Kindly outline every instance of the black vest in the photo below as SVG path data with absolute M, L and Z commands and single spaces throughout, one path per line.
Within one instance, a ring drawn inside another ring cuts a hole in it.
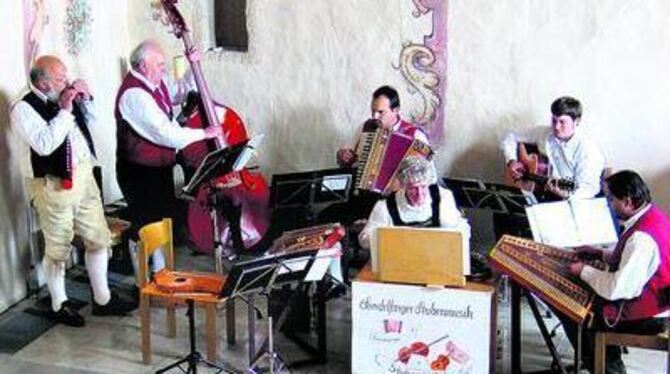
M 431 201 L 432 216 L 425 221 L 409 222 L 403 222 L 400 216 L 396 200 L 396 193 L 391 194 L 390 196 L 386 198 L 386 205 L 393 222 L 394 226 L 428 227 L 440 227 L 440 212 L 439 214 L 440 198 L 439 187 L 436 183 L 429 186 L 430 195 L 432 202 Z
M 42 156 L 37 153 L 31 148 L 31 161 L 34 177 L 38 178 L 50 175 L 64 179 L 71 180 L 71 170 L 72 164 L 70 159 L 71 153 L 71 145 L 68 137 L 66 137 L 62 144 L 54 151 L 50 154 L 46 156 Z M 60 110 L 58 105 L 49 101 L 45 102 L 32 91 L 21 99 L 28 103 L 44 120 L 49 127 L 51 125 L 51 121 L 56 117 Z M 75 122 L 77 126 L 81 131 L 85 138 L 91 154 L 95 157 L 95 151 L 92 139 L 86 123 L 85 116 L 78 105 L 74 103 L 72 112 L 75 118 Z

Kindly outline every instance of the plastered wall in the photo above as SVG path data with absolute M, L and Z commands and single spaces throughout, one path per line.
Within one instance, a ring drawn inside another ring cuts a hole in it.
M 33 32 L 36 54 L 56 54 L 68 65 L 70 78 L 81 78 L 87 81 L 95 97 L 97 122 L 92 131 L 100 163 L 103 168 L 104 194 L 107 201 L 121 197 L 115 178 L 115 127 L 112 110 L 115 93 L 121 78 L 121 60 L 127 49 L 127 13 L 125 0 L 89 2 L 91 19 L 88 36 L 79 53 L 75 55 L 68 52 L 66 21 L 66 0 L 43 0 L 45 18 L 42 30 Z M 5 0 L 0 5 L 0 31 L 3 54 L 0 62 L 0 171 L 0 312 L 25 296 L 27 279 L 31 260 L 28 245 L 27 211 L 28 203 L 25 197 L 20 173 L 16 135 L 9 128 L 9 113 L 11 103 L 20 98 L 27 86 L 25 63 L 24 42 L 24 0 Z
M 668 152 L 666 119 L 669 115 L 670 80 L 665 70 L 670 60 L 670 4 L 662 0 L 637 1 L 529 0 L 450 0 L 445 5 L 447 16 L 447 53 L 442 57 L 447 66 L 447 91 L 444 100 L 444 137 L 438 145 L 438 164 L 443 174 L 500 180 L 503 166 L 497 144 L 506 130 L 549 123 L 549 105 L 557 96 L 574 95 L 586 106 L 581 129 L 597 139 L 613 169 L 634 168 L 652 185 L 655 197 L 666 211 L 670 202 L 670 165 L 662 156 Z M 266 134 L 266 144 L 261 148 L 260 163 L 267 173 L 314 169 L 334 166 L 333 151 L 349 141 L 359 123 L 367 117 L 370 91 L 385 82 L 399 88 L 406 116 L 420 113 L 422 100 L 397 70 L 400 50 L 405 43 L 418 42 L 431 31 L 431 17 L 414 17 L 417 7 L 427 0 L 324 1 L 248 0 L 250 52 L 246 54 L 230 52 L 207 52 L 203 63 L 214 95 L 240 112 L 253 132 Z M 182 50 L 179 42 L 165 32 L 166 28 L 151 21 L 147 6 L 139 2 L 130 5 L 130 44 L 148 37 L 159 37 L 175 55 Z M 195 21 L 207 15 L 207 0 L 181 4 L 188 21 L 193 22 L 193 33 L 203 50 L 211 46 L 209 23 Z
M 598 140 L 613 169 L 636 168 L 651 185 L 656 200 L 667 212 L 670 205 L 670 164 L 665 156 L 669 154 L 670 82 L 667 72 L 670 61 L 670 2 L 663 0 L 497 0 L 444 0 L 445 25 L 440 31 L 446 34 L 446 54 L 436 56 L 446 67 L 446 94 L 440 98 L 444 109 L 437 163 L 442 174 L 496 180 L 501 178 L 502 164 L 498 143 L 506 130 L 548 123 L 550 103 L 559 95 L 574 95 L 585 105 L 582 129 Z M 207 8 L 212 0 L 185 0 L 178 2 L 204 55 L 202 64 L 215 98 L 239 111 L 251 132 L 267 136 L 257 159 L 265 174 L 334 167 L 334 151 L 351 140 L 359 124 L 369 116 L 369 96 L 377 86 L 388 83 L 399 89 L 406 116 L 420 115 L 424 101 L 399 70 L 401 50 L 409 43 L 421 43 L 432 30 L 434 19 L 417 11 L 424 6 L 440 4 L 435 0 L 248 0 L 249 53 L 211 51 L 211 18 Z M 159 38 L 171 55 L 181 54 L 181 43 L 168 33 L 167 27 L 153 20 L 150 1 L 93 1 L 92 46 L 76 58 L 68 58 L 63 43 L 62 19 L 65 0 L 50 0 L 50 24 L 40 42 L 43 52 L 63 54 L 74 75 L 87 78 L 96 94 L 101 122 L 94 134 L 105 170 L 105 196 L 109 200 L 121 197 L 114 176 L 115 133 L 112 117 L 113 98 L 120 79 L 121 61 L 136 43 L 148 37 Z M 0 310 L 26 292 L 20 263 L 25 260 L 25 204 L 8 135 L 4 131 L 0 141 L 0 217 Z M 3 57 L 0 61 L 0 125 L 4 130 L 8 123 L 8 104 L 24 86 L 22 34 L 22 1 L 12 0 L 0 4 Z

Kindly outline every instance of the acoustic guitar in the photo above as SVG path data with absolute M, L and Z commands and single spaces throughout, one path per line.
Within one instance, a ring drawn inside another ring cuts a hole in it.
M 517 146 L 517 161 L 524 165 L 523 174 L 520 178 L 514 178 L 506 167 L 505 170 L 505 183 L 511 186 L 514 186 L 526 191 L 533 192 L 537 192 L 544 189 L 549 180 L 549 161 L 546 155 L 543 155 L 536 144 L 519 142 Z M 567 179 L 555 179 L 554 181 L 559 189 L 568 191 L 572 191 L 576 188 L 574 181 Z

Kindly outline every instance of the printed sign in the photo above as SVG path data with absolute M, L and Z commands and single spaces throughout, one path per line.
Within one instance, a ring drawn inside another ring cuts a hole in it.
M 435 289 L 418 286 L 365 282 L 353 282 L 352 298 L 352 373 L 450 374 L 488 373 L 490 365 L 492 293 L 459 289 Z

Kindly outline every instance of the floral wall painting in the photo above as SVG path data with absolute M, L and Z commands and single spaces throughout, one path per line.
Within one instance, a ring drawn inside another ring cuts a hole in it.
M 411 14 L 417 18 L 432 14 L 432 29 L 430 34 L 424 36 L 422 43 L 412 42 L 404 43 L 399 58 L 397 68 L 411 87 L 411 92 L 417 93 L 422 97 L 423 103 L 420 113 L 413 115 L 413 121 L 422 126 L 428 134 L 433 144 L 441 144 L 443 138 L 444 124 L 444 103 L 446 88 L 446 69 L 447 65 L 446 58 L 447 39 L 446 30 L 446 19 L 447 0 L 412 0 L 416 9 Z
M 39 44 L 43 34 L 45 26 L 49 20 L 45 10 L 45 0 L 23 0 L 23 18 L 24 60 L 26 76 L 28 75 L 33 62 L 36 56 Z
M 77 56 L 90 44 L 91 28 L 93 20 L 91 6 L 88 0 L 69 0 L 66 10 L 66 16 L 64 26 L 64 34 L 66 38 L 66 44 L 69 55 Z

